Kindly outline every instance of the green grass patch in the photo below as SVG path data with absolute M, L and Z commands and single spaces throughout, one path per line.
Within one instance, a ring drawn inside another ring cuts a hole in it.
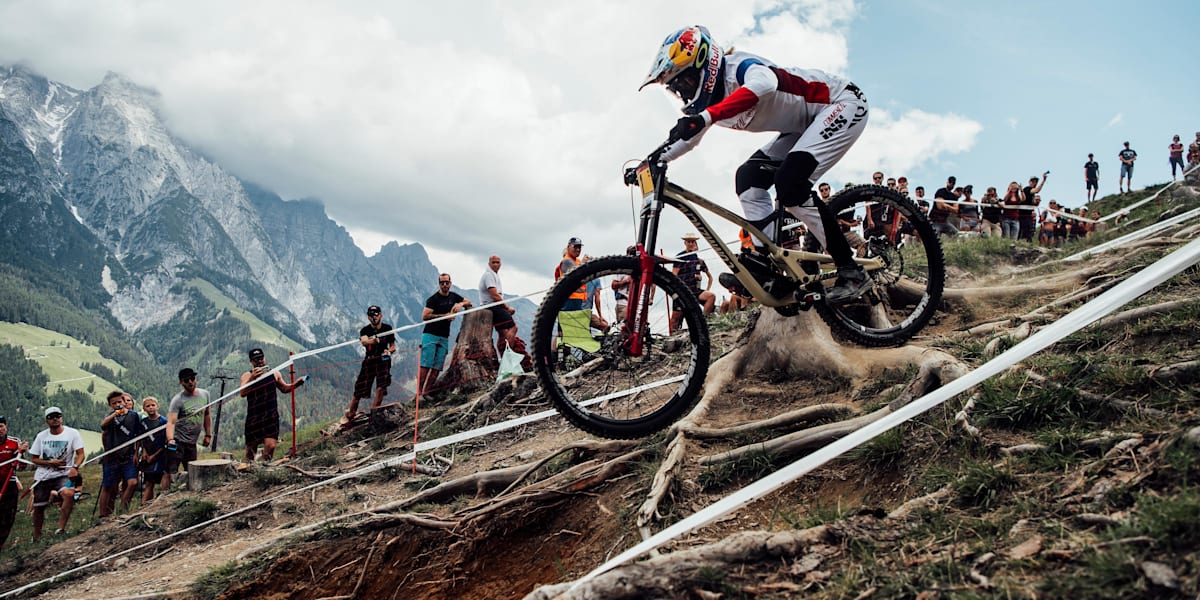
M 175 512 L 175 524 L 178 529 L 184 529 L 211 520 L 217 513 L 218 509 L 216 504 L 212 501 L 198 498 L 184 498 L 174 502 L 172 506 Z
M 118 363 L 101 355 L 99 347 L 90 345 L 66 334 L 23 323 L 0 322 L 0 342 L 22 348 L 26 358 L 38 364 L 49 380 L 44 388 L 48 396 L 58 389 L 82 391 L 99 399 L 118 386 L 110 380 L 85 370 L 80 366 L 86 363 L 102 365 L 102 368 L 118 374 L 126 368 Z
M 989 509 L 996 504 L 1001 496 L 1017 487 L 1018 483 L 1014 474 L 1006 468 L 999 468 L 991 464 L 977 463 L 966 463 L 962 468 L 959 478 L 953 482 L 953 488 L 960 505 L 985 509 Z
M 243 309 L 234 301 L 210 283 L 202 279 L 194 278 L 187 282 L 186 286 L 197 290 L 220 310 L 227 310 L 232 317 L 247 324 L 250 329 L 250 334 L 252 339 L 273 344 L 294 352 L 304 351 L 304 347 L 272 326 L 262 321 L 251 313 Z

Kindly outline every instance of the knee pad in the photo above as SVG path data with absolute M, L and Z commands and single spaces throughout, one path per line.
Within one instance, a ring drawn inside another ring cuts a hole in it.
M 735 192 L 740 196 L 749 189 L 754 188 L 768 190 L 775 181 L 775 169 L 779 164 L 769 159 L 766 155 L 761 152 L 757 152 L 737 169 L 735 177 Z
M 790 154 L 782 164 L 776 174 L 774 181 L 779 202 L 786 207 L 801 206 L 810 200 L 813 183 L 810 178 L 818 166 L 818 162 L 812 154 L 807 152 L 795 152 Z

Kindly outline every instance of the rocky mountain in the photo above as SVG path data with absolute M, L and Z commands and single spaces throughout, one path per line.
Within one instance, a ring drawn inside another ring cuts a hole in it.
M 417 321 L 437 271 L 422 246 L 390 244 L 369 258 L 354 243 L 347 231 L 329 218 L 317 199 L 286 201 L 270 191 L 240 180 L 172 134 L 160 115 L 158 94 L 111 73 L 95 88 L 79 90 L 49 80 L 22 67 L 0 66 L 0 226 L 4 232 L 0 262 L 38 266 L 50 276 L 73 280 L 87 303 L 105 308 L 122 328 L 133 334 L 170 321 L 184 310 L 195 291 L 183 284 L 196 278 L 209 282 L 240 306 L 307 346 L 348 339 L 364 323 L 363 310 L 371 302 L 383 306 L 388 322 L 399 324 Z

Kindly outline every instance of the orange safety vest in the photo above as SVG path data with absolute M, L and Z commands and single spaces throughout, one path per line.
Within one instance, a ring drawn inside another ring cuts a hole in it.
M 586 283 L 568 297 L 571 300 L 579 300 L 585 302 L 588 300 Z M 555 269 L 555 281 L 558 281 L 563 276 L 561 260 Z M 564 254 L 563 259 L 570 258 L 573 262 L 577 268 L 581 263 L 580 259 L 576 258 L 571 258 L 568 254 Z

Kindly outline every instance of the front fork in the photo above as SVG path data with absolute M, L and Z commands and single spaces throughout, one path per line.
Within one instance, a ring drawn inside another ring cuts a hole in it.
M 650 298 L 653 291 L 653 275 L 658 262 L 654 256 L 646 252 L 644 245 L 640 243 L 636 246 L 635 255 L 638 259 L 639 269 L 632 287 L 628 304 L 622 346 L 626 354 L 630 356 L 641 356 L 644 350 L 644 342 L 648 335 Z

